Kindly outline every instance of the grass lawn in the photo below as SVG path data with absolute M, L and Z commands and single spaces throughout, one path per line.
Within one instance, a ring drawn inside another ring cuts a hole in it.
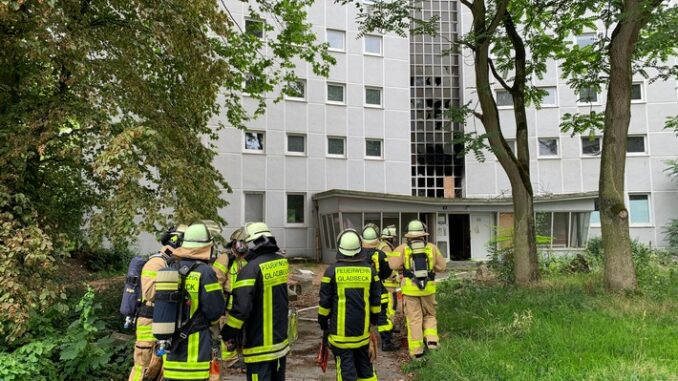
M 651 286 L 643 285 L 643 291 L 632 295 L 610 295 L 603 292 L 601 274 L 584 274 L 549 278 L 528 290 L 498 285 L 487 286 L 449 282 L 439 287 L 438 298 L 438 328 L 441 333 L 442 349 L 427 354 L 427 361 L 406 366 L 407 370 L 414 372 L 416 380 L 622 380 L 678 380 L 678 273 L 672 272 L 653 277 Z

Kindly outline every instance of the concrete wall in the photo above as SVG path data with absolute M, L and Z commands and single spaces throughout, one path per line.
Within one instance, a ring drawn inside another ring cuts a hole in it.
M 631 236 L 651 245 L 663 246 L 667 244 L 662 229 L 669 223 L 671 218 L 678 218 L 678 183 L 671 181 L 663 171 L 667 166 L 664 161 L 678 158 L 678 140 L 672 132 L 663 129 L 666 118 L 678 114 L 678 83 L 675 79 L 651 83 L 640 76 L 635 76 L 634 81 L 640 83 L 643 90 L 643 100 L 633 102 L 631 109 L 632 117 L 628 134 L 645 137 L 646 153 L 629 155 L 627 161 L 625 185 L 627 192 L 649 195 L 651 224 L 631 226 Z M 605 89 L 598 96 L 599 103 L 592 105 L 582 105 L 577 102 L 577 95 L 560 76 L 557 62 L 548 62 L 548 73 L 535 84 L 539 86 L 555 86 L 557 90 L 556 105 L 538 110 L 533 107 L 527 110 L 529 129 L 529 146 L 532 184 L 536 194 L 555 194 L 594 191 L 598 189 L 600 158 L 582 155 L 581 136 L 561 132 L 559 126 L 562 116 L 566 113 L 586 113 L 592 109 L 602 111 L 605 105 Z M 498 195 L 510 195 L 510 184 L 502 168 L 492 153 L 486 152 L 486 162 L 478 162 L 473 155 L 466 156 L 465 197 L 494 197 Z M 464 103 L 477 104 L 477 97 L 472 56 L 469 51 L 463 51 L 462 75 L 464 86 Z M 540 137 L 558 138 L 559 154 L 553 158 L 538 157 L 538 141 Z M 501 123 L 506 138 L 515 138 L 515 124 L 511 108 L 500 108 Z M 462 11 L 460 26 L 464 33 L 470 29 L 472 19 L 470 13 L 465 7 L 461 7 Z M 471 117 L 467 122 L 466 130 L 484 132 L 482 124 Z M 599 235 L 601 230 L 593 225 L 589 235 Z M 678 61 L 674 56 L 668 64 L 675 65 Z M 500 85 L 494 82 L 493 89 L 499 89 Z

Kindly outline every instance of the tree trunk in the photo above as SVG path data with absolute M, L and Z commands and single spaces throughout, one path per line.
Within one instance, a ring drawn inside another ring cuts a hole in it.
M 629 229 L 629 213 L 625 206 L 624 189 L 627 137 L 631 114 L 630 114 L 632 79 L 632 60 L 641 29 L 646 23 L 653 8 L 648 1 L 636 0 L 626 0 L 622 7 L 622 17 L 612 34 L 609 50 L 610 64 L 610 73 L 605 114 L 604 129 L 599 184 L 599 200 L 604 256 L 604 281 L 607 289 L 613 291 L 628 291 L 637 289 L 637 280 L 632 256 Z M 653 1 L 652 5 L 660 2 Z
M 513 241 L 515 282 L 519 285 L 527 285 L 539 279 L 538 257 L 536 247 L 535 218 L 533 203 L 533 194 L 521 183 L 512 186 L 512 190 L 514 218 L 513 224 L 514 228 Z

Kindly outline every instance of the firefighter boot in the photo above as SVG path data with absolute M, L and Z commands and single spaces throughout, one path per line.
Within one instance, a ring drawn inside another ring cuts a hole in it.
M 381 332 L 380 335 L 381 336 L 382 350 L 384 352 L 396 351 L 400 349 L 400 344 L 396 342 L 394 342 L 391 330 L 387 332 Z

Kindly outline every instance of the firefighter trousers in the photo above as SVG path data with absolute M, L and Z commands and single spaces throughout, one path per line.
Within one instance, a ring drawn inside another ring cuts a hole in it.
M 137 319 L 136 334 L 136 339 L 134 351 L 134 365 L 127 380 L 132 381 L 142 381 L 155 380 L 159 378 L 162 367 L 162 359 L 155 355 L 155 349 L 156 341 L 152 334 L 152 319 L 140 317 Z
M 427 343 L 438 343 L 439 339 L 437 330 L 435 294 L 423 296 L 417 296 L 403 295 L 403 306 L 406 319 L 408 335 L 408 346 L 410 356 L 415 356 L 423 354 L 424 350 L 424 338 Z
M 369 357 L 369 345 L 365 345 L 361 347 L 352 349 L 347 349 L 332 347 L 332 351 L 335 357 L 337 381 L 377 381 L 377 377 Z
M 247 381 L 285 381 L 286 361 L 286 356 L 270 361 L 248 363 L 246 364 L 247 374 Z
M 390 339 L 394 326 L 391 317 L 393 316 L 391 307 L 392 305 L 391 295 L 382 283 L 381 288 L 381 309 L 377 319 L 377 328 L 380 335 L 383 339 L 388 338 Z

